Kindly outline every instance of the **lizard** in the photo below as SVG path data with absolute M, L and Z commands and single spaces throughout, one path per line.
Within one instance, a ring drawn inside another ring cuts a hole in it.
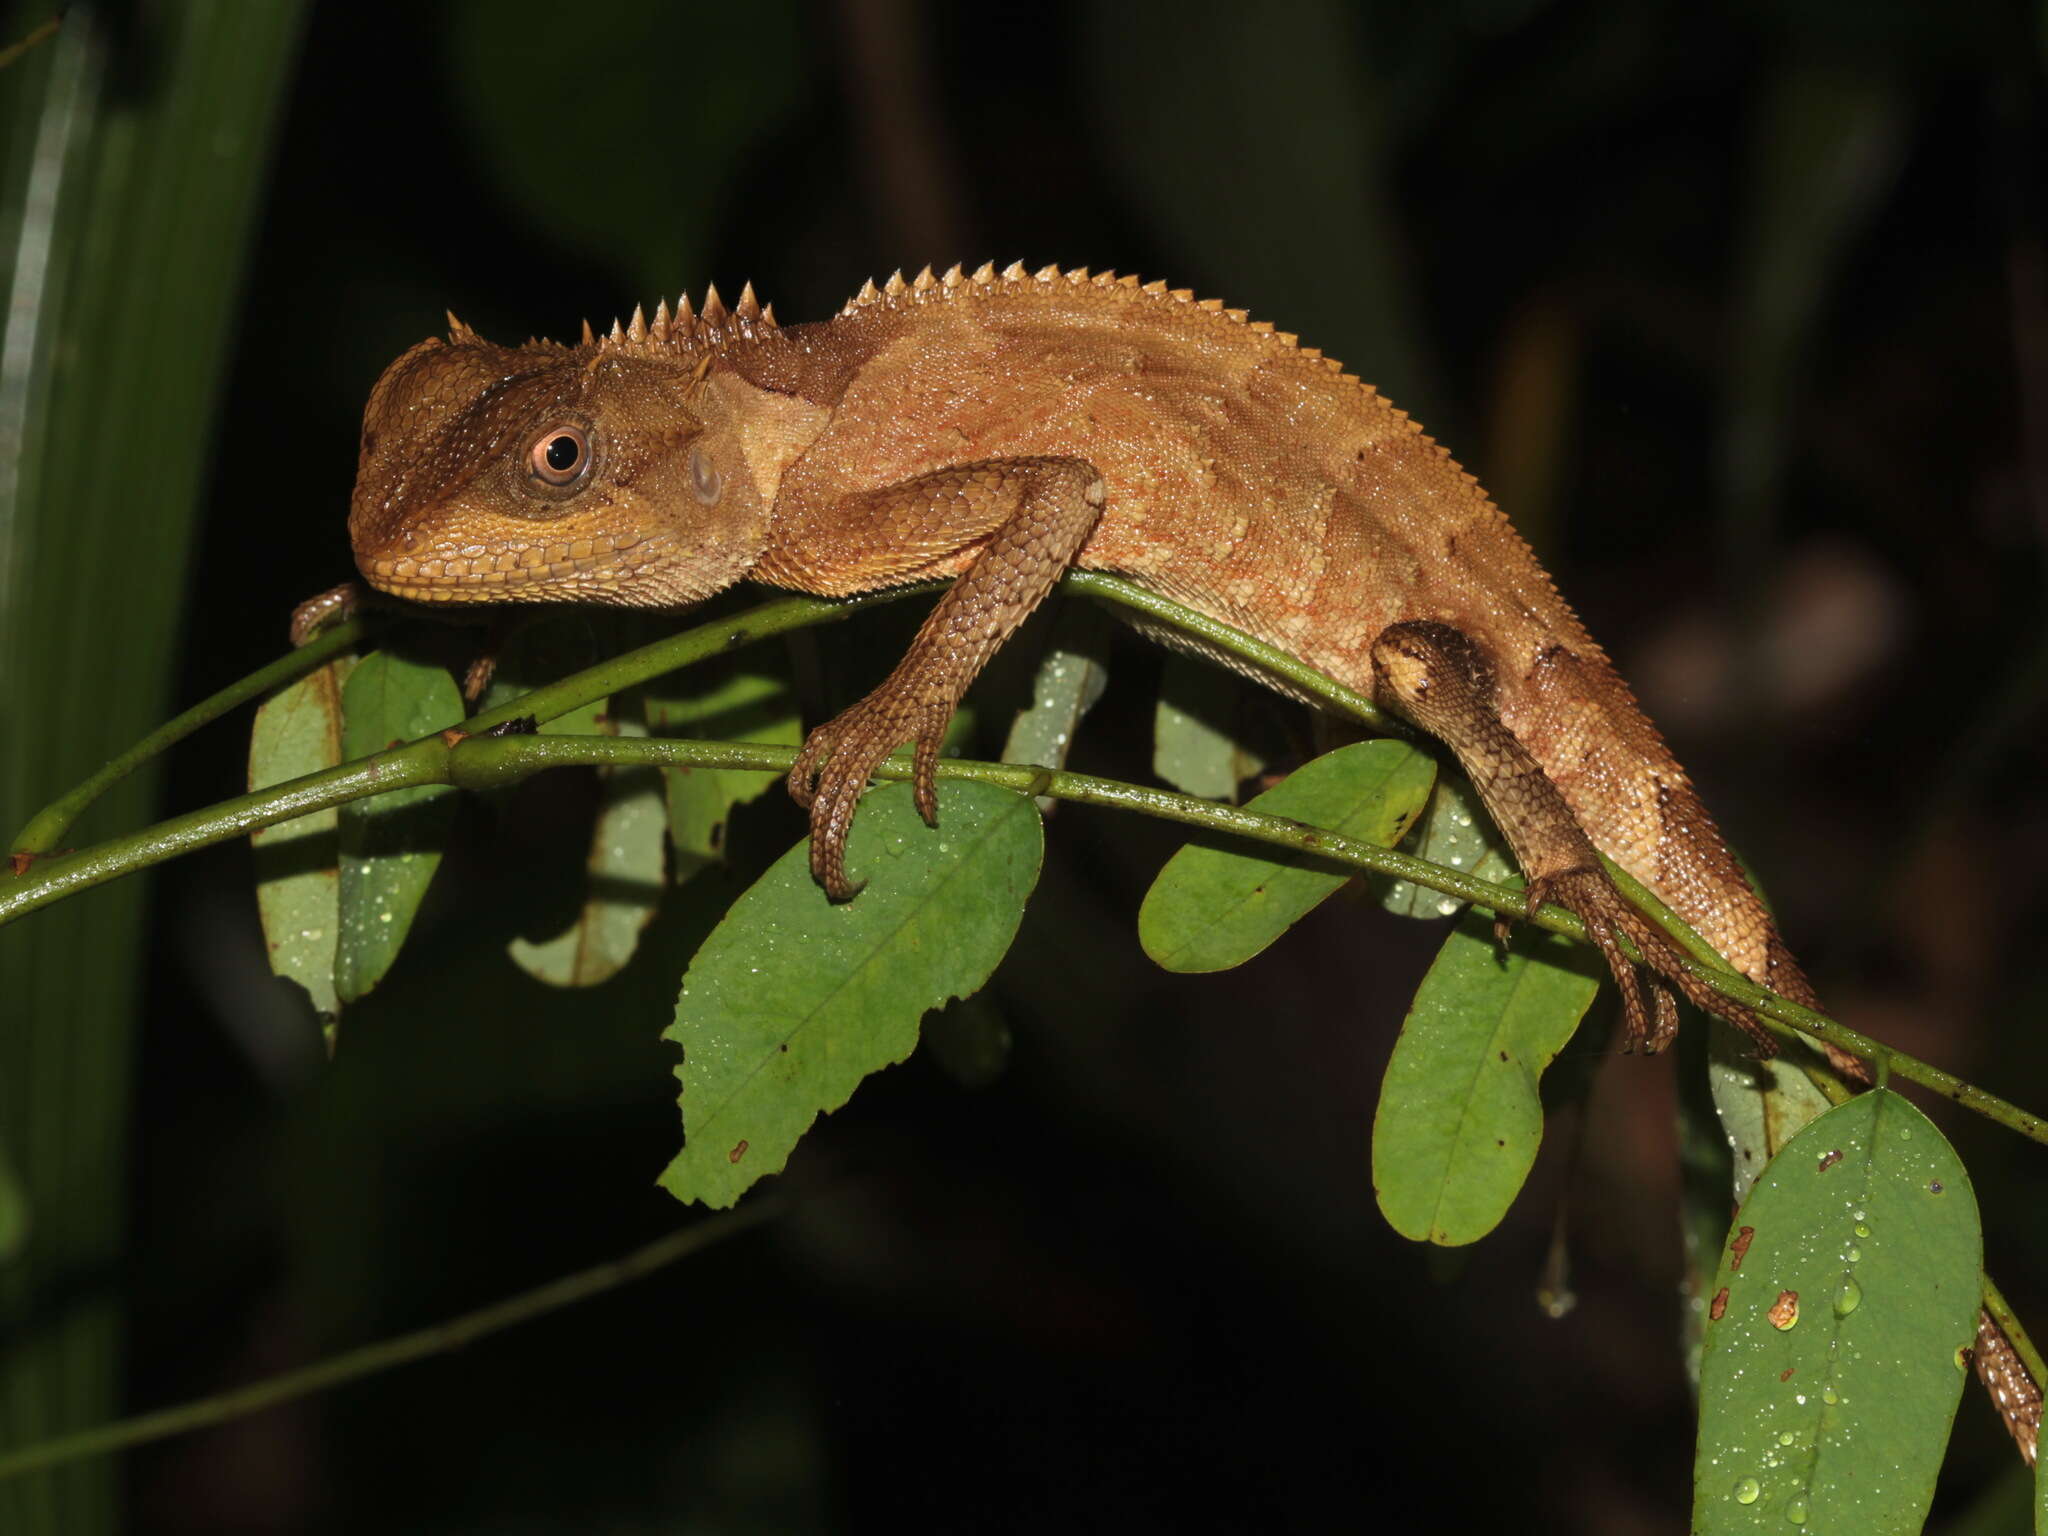
M 1552 900 L 1580 916 L 1618 983 L 1627 1047 L 1660 1050 L 1676 1031 L 1676 993 L 1741 1027 L 1764 1058 L 1778 1048 L 1759 1020 L 1691 975 L 1674 943 L 1621 894 L 1600 863 L 1602 853 L 1642 883 L 1751 981 L 1817 1010 L 1816 992 L 1677 761 L 1609 660 L 1481 485 L 1405 413 L 1320 350 L 1219 301 L 1107 271 L 986 265 L 868 283 L 829 321 L 783 327 L 748 285 L 730 308 L 715 292 L 564 343 L 491 344 L 457 319 L 389 364 L 366 405 L 348 531 L 360 574 L 380 594 L 426 604 L 566 602 L 681 609 L 746 579 L 827 598 L 952 577 L 902 659 L 878 688 L 806 736 L 787 781 L 811 821 L 811 872 L 836 901 L 854 896 L 843 852 L 858 798 L 885 757 L 910 745 L 916 807 L 935 824 L 937 749 L 954 708 L 981 668 L 1070 568 L 1113 572 L 1264 641 L 1409 720 L 1450 749 L 1508 842 L 1525 877 L 1529 912 Z M 1976 1363 L 2023 1451 L 2037 1436 L 2042 1396 L 1989 1312 L 1981 1314 Z M 294 638 L 363 597 L 353 582 L 299 606 Z M 1860 1060 L 1826 1045 L 1839 1072 L 1867 1083 Z
M 955 578 L 899 664 L 876 690 L 808 735 L 788 779 L 812 820 L 811 868 L 834 899 L 852 896 L 843 850 L 858 798 L 884 757 L 910 744 L 916 806 L 934 822 L 937 748 L 954 707 L 985 662 L 1070 568 L 1114 572 L 1263 640 L 1401 714 L 1450 747 L 1507 840 L 1526 878 L 1529 911 L 1554 900 L 1584 920 L 1620 987 L 1628 1046 L 1658 1050 L 1676 1031 L 1675 991 L 1744 1028 L 1761 1056 L 1777 1049 L 1761 1022 L 1687 972 L 1672 941 L 1619 893 L 1599 864 L 1603 852 L 1642 882 L 1749 979 L 1811 1007 L 1815 993 L 1668 747 L 1526 545 L 1474 478 L 1402 411 L 1318 349 L 1220 302 L 1109 272 L 985 266 L 868 283 L 828 322 L 782 327 L 749 285 L 730 309 L 715 292 L 566 343 L 490 344 L 458 319 L 390 364 L 366 406 L 348 532 L 362 577 L 383 595 L 432 604 L 559 601 L 680 609 L 745 579 L 820 596 L 846 596 L 932 578 Z M 294 616 L 299 635 L 347 598 L 339 587 Z M 1625 934 L 1647 963 L 1640 977 L 1618 941 Z

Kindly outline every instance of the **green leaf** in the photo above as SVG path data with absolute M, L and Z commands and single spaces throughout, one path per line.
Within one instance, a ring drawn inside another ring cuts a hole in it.
M 642 627 L 619 622 L 619 615 L 570 610 L 518 625 L 498 649 L 491 680 L 476 708 L 482 711 L 516 706 L 518 699 L 529 692 L 591 666 L 630 647 Z M 609 706 L 606 701 L 593 701 L 561 716 L 538 723 L 540 735 L 587 735 L 596 733 Z
M 1228 674 L 1181 656 L 1169 655 L 1164 664 L 1154 727 L 1154 772 L 1159 778 L 1188 794 L 1216 800 L 1235 801 L 1239 783 L 1261 771 L 1264 761 L 1229 728 L 1241 701 L 1242 687 Z
M 437 867 L 456 801 L 453 791 L 443 786 L 421 786 L 350 803 L 340 808 L 339 937 L 336 955 L 336 989 L 342 1003 L 355 1002 L 375 987 L 397 956 Z M 343 685 L 344 759 L 351 759 L 452 726 L 464 716 L 460 693 L 446 669 L 378 651 L 358 662 Z
M 1424 860 L 1497 882 L 1515 874 L 1514 862 L 1490 817 L 1466 780 L 1454 774 L 1438 778 L 1414 852 Z M 1466 904 L 1453 896 L 1404 880 L 1388 881 L 1381 905 L 1397 915 L 1426 919 L 1453 916 Z
M 1413 1240 L 1452 1245 L 1474 1242 L 1496 1226 L 1525 1182 L 1540 1145 L 1544 1123 L 1539 1088 L 1542 1074 L 1572 1035 L 1599 988 L 1598 960 L 1592 951 L 1549 934 L 1534 942 L 1522 934 L 1505 961 L 1492 937 L 1492 918 L 1469 913 L 1452 931 L 1414 998 L 1385 1074 L 1373 1131 L 1373 1178 L 1379 1206 L 1393 1228 Z
M 690 965 L 667 1038 L 683 1047 L 680 1095 L 687 1141 L 660 1181 L 677 1199 L 729 1207 L 755 1181 L 779 1170 L 814 1118 L 844 1104 L 862 1078 L 911 1054 L 925 1012 L 980 988 L 1008 948 L 1038 873 L 1042 849 L 1041 819 L 1029 798 L 968 780 L 940 785 L 940 826 L 928 829 L 917 815 L 907 783 L 885 784 L 864 797 L 849 840 L 849 869 L 867 885 L 851 903 L 832 904 L 809 874 L 807 841 L 790 850 L 732 906 Z
M 337 811 L 327 810 L 261 829 L 251 834 L 259 914 L 273 972 L 300 985 L 310 998 L 332 1053 L 341 1009 L 335 981 L 339 904 Z M 343 759 L 342 686 L 354 660 L 343 657 L 288 686 L 259 705 L 251 729 L 247 784 L 252 792 L 339 764 Z
M 1697 1398 L 1700 1358 L 1704 1345 L 1708 1300 L 1715 1288 L 1714 1274 L 1726 1233 L 1733 1173 L 1731 1148 L 1709 1088 L 1709 1031 L 1699 1027 L 1699 1014 L 1685 1016 L 1675 1046 L 1677 1144 L 1680 1179 L 1679 1227 L 1682 1247 L 1681 1338 L 1688 1387 Z
M 1000 760 L 1063 769 L 1081 720 L 1099 700 L 1106 686 L 1109 617 L 1099 606 L 1073 602 L 1061 610 L 1033 678 L 1031 703 L 1015 713 Z M 1049 810 L 1054 802 L 1048 796 L 1040 799 L 1040 811 Z
M 1351 872 L 1306 853 L 1275 857 L 1220 843 L 1184 845 L 1164 866 L 1146 896 L 1139 915 L 1139 936 L 1146 953 L 1163 968 L 1180 972 L 1208 972 L 1230 968 L 1254 957 L 1351 878 Z M 1433 759 L 1404 743 L 1385 739 L 1351 744 L 1309 762 L 1250 802 L 1248 809 L 1292 819 L 1386 847 L 1398 841 L 1424 807 L 1435 771 Z
M 511 959 L 535 978 L 555 987 L 596 986 L 616 975 L 631 960 L 642 932 L 654 918 L 664 886 L 665 811 L 660 772 L 653 767 L 598 767 L 601 797 L 586 867 L 588 892 L 574 920 L 560 933 L 538 942 L 516 937 L 507 947 Z M 645 735 L 641 722 L 607 715 L 596 718 L 597 733 L 619 736 Z
M 742 659 L 721 659 L 657 680 L 640 690 L 642 714 L 652 735 L 795 746 L 803 739 L 801 719 L 791 681 L 765 656 L 755 655 Z M 679 885 L 704 867 L 724 862 L 727 823 L 733 808 L 764 795 L 777 782 L 772 775 L 700 768 L 663 768 L 671 841 L 677 854 L 673 877 Z
M 1709 1019 L 1708 1085 L 1732 1154 L 1733 1198 L 1741 1202 L 1765 1167 L 1806 1126 L 1829 1110 L 1829 1102 L 1789 1055 L 1759 1062 L 1748 1039 L 1723 1021 Z
M 193 599 L 286 607 L 297 594 L 208 584 L 195 528 L 217 452 L 220 385 L 234 352 L 248 239 L 275 149 L 305 6 L 190 0 L 166 8 L 66 5 L 59 32 L 0 73 L 0 287 L 7 293 L 0 417 L 0 815 L 21 818 L 97 769 L 165 717 L 180 663 L 183 610 Z M 138 1205 L 129 1190 L 138 1026 L 163 1006 L 146 982 L 148 885 L 129 880 L 90 892 L 0 931 L 0 1135 L 36 1220 L 24 1251 L 0 1275 L 0 1451 L 102 1424 L 121 1411 L 123 1311 L 132 1301 L 125 1230 Z M 98 1536 L 122 1525 L 121 1464 L 99 1457 L 0 1484 L 0 1529 L 12 1536 Z M 77 830 L 77 843 L 143 825 L 159 812 L 159 765 L 152 763 L 104 796 Z M 60 10 L 46 2 L 7 8 L 6 42 Z
M 1693 1524 L 1695 1535 L 1794 1527 L 1877 1536 L 1920 1531 L 1967 1370 L 1965 1350 L 1975 1339 L 1981 1245 L 1976 1203 L 1965 1169 L 1940 1133 L 1907 1099 L 1876 1089 L 1831 1110 L 1794 1137 L 1755 1184 L 1737 1216 L 1717 1272 L 1702 1363 Z

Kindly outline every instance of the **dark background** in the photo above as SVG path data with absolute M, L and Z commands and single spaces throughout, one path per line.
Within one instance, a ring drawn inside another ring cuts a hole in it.
M 2045 1100 L 2041 581 L 2048 552 L 2048 273 L 2042 240 L 2041 41 L 2033 16 L 1998 4 L 1665 6 L 1610 0 L 1220 6 L 380 3 L 316 5 L 276 146 L 194 569 L 182 695 L 196 698 L 276 654 L 291 604 L 349 574 L 343 525 L 361 403 L 381 364 L 457 312 L 505 341 L 750 278 L 786 321 L 825 317 L 871 273 L 1012 257 L 1166 276 L 1298 331 L 1407 404 L 1491 486 L 1623 667 L 1764 880 L 1824 996 L 1849 1021 L 2029 1105 Z M 1575 1169 L 1552 1146 L 1507 1225 L 1470 1253 L 1425 1253 L 1390 1234 L 1374 1208 L 1366 1160 L 1379 1072 L 1441 929 L 1338 900 L 1258 961 L 1222 978 L 1169 978 L 1137 951 L 1135 905 L 1175 838 L 1155 825 L 1069 807 L 1052 820 L 1046 875 L 990 1000 L 1015 1042 L 998 1081 L 965 1089 L 925 1054 L 871 1082 L 804 1144 L 783 1183 L 804 1198 L 770 1229 L 491 1343 L 130 1458 L 135 1526 L 168 1531 L 1101 1529 L 1679 1531 L 1690 1497 L 1691 1411 L 1677 1345 L 1679 1253 L 1671 1067 L 1575 1046 L 1595 1076 Z M 735 867 L 676 898 L 628 975 L 595 993 L 548 994 L 501 957 L 534 908 L 531 848 L 549 796 L 471 809 L 434 903 L 389 985 L 348 1018 L 331 1068 L 290 991 L 266 976 L 242 849 L 186 860 L 159 876 L 136 1151 L 130 1396 L 145 1407 L 209 1391 L 453 1313 L 617 1253 L 686 1219 L 652 1182 L 677 1143 L 673 1049 L 658 1042 L 684 960 L 720 906 L 800 832 L 779 794 L 734 827 Z M 2040 1149 L 1948 1116 L 1983 1198 L 1990 1263 L 2024 1316 L 2048 1326 Z M 1157 659 L 1126 638 L 1077 766 L 1143 779 Z M 1966 1397 L 1938 1518 L 2019 1486 L 1993 1413 Z M 241 787 L 234 726 L 179 749 L 167 804 L 210 804 Z M 1532 1298 L 1565 1193 L 1579 1307 L 1552 1323 Z M 875 677 L 902 633 L 897 614 L 854 634 Z

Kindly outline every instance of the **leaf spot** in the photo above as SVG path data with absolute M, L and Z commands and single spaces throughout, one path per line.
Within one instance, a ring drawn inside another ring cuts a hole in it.
M 1755 1228 L 1750 1226 L 1742 1226 L 1731 1246 L 1731 1259 L 1730 1266 L 1731 1272 L 1738 1272 L 1754 1238 Z
M 1799 1315 L 1799 1292 L 1792 1290 L 1781 1290 L 1776 1300 L 1766 1314 L 1772 1325 L 1780 1331 L 1787 1331 L 1796 1325 Z

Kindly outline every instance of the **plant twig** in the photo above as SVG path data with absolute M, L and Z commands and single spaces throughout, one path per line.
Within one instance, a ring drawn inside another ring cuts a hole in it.
M 629 1283 L 741 1233 L 778 1214 L 784 1203 L 771 1196 L 752 1201 L 742 1209 L 696 1222 L 617 1259 L 555 1280 L 466 1314 L 226 1392 L 31 1445 L 0 1457 L 0 1481 L 82 1458 L 113 1452 L 218 1424 L 427 1357 L 460 1349 L 479 1339 Z
M 79 815 L 111 787 L 156 756 L 239 705 L 259 697 L 314 670 L 359 644 L 364 633 L 361 619 L 351 619 L 324 630 L 312 640 L 224 688 L 155 729 L 33 817 L 13 839 L 12 852 L 42 856 L 56 847 Z

